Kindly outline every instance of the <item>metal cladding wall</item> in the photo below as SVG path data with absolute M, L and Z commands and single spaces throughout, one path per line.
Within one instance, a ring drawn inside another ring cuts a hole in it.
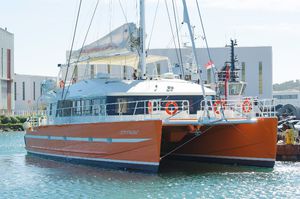
M 13 83 L 14 65 L 14 35 L 5 29 L 0 28 L 0 115 L 3 114 L 10 114 L 14 109 Z
M 15 74 L 15 79 L 14 84 L 15 94 L 14 98 L 15 104 L 15 111 L 14 109 L 15 114 L 19 115 L 20 114 L 28 114 L 37 110 L 37 106 L 39 102 L 41 106 L 41 101 L 40 103 L 39 98 L 41 95 L 41 85 L 44 80 L 52 79 L 56 82 L 56 77 L 43 76 L 23 75 L 19 74 Z
M 242 63 L 244 63 L 245 69 L 245 80 L 247 83 L 247 87 L 245 91 L 245 96 L 255 96 L 261 98 L 272 98 L 272 47 L 268 46 L 263 47 L 235 47 L 235 54 L 239 61 L 237 65 L 238 68 L 242 68 Z M 212 58 L 217 69 L 219 69 L 224 66 L 224 62 L 230 61 L 230 48 L 210 48 Z M 169 57 L 171 64 L 174 65 L 179 63 L 176 53 L 175 49 L 153 49 L 148 52 L 148 54 L 165 56 Z M 209 60 L 206 49 L 202 48 L 197 49 L 198 58 L 202 68 L 202 72 L 204 80 L 207 80 L 207 74 L 206 70 L 204 66 Z M 182 55 L 183 63 L 187 63 L 192 62 L 192 49 L 188 48 L 183 48 L 181 51 Z M 259 70 L 260 64 L 262 67 L 262 76 L 261 81 L 259 75 Z

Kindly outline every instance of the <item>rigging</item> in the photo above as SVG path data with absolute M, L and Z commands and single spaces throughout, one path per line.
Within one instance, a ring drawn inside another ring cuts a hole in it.
M 84 48 L 85 43 L 87 39 L 88 35 L 89 32 L 95 15 L 99 2 L 99 0 L 97 0 L 97 2 L 95 8 L 93 12 L 93 14 L 88 27 L 85 37 L 80 50 L 79 54 L 77 58 L 77 61 L 74 63 L 78 63 L 80 59 L 82 52 Z M 71 81 L 74 77 L 76 69 L 77 71 L 78 65 L 76 64 L 71 77 Z M 66 97 L 69 90 L 70 84 L 69 84 L 67 88 L 67 90 L 65 96 L 63 94 L 65 93 L 62 93 L 62 97 L 64 101 Z M 67 74 L 66 72 L 65 81 L 66 83 Z M 70 52 L 70 56 L 71 58 L 71 53 L 73 52 Z M 68 66 L 69 68 L 69 63 Z M 64 90 L 64 87 L 63 88 Z
M 77 16 L 74 30 L 72 42 L 69 56 L 67 66 L 66 73 L 64 81 L 65 83 L 67 79 L 68 72 L 70 65 L 71 56 L 73 49 L 74 42 L 76 34 L 78 22 L 80 13 L 82 0 L 80 0 L 79 7 L 77 14 Z M 65 86 L 63 86 L 63 88 L 61 97 L 63 100 L 64 94 Z

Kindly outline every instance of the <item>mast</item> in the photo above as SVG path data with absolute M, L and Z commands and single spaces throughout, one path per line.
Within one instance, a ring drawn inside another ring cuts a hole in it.
M 236 69 L 237 71 L 235 64 L 237 61 L 237 59 L 235 55 L 235 51 L 234 47 L 237 46 L 237 41 L 232 39 L 230 41 L 230 45 L 226 45 L 226 47 L 230 47 L 230 61 L 225 63 L 230 63 L 230 78 L 229 76 L 230 81 L 235 82 L 237 82 L 237 78 L 239 78 L 235 75 Z
M 146 62 L 145 43 L 145 0 L 140 0 L 140 26 L 139 30 L 140 48 L 139 65 L 139 67 L 141 71 L 140 78 L 142 79 L 146 79 Z
M 190 22 L 189 16 L 187 8 L 186 1 L 184 0 L 182 0 L 184 8 L 184 22 L 186 22 L 188 26 L 189 33 L 192 45 L 192 48 L 196 64 L 199 69 L 200 69 L 200 66 L 199 61 L 197 57 L 196 49 L 195 45 L 194 36 Z M 201 71 L 199 74 L 199 82 L 201 86 L 204 99 L 205 103 L 205 110 L 207 113 L 207 114 L 209 118 L 209 112 L 207 106 L 207 101 L 205 89 L 201 75 Z

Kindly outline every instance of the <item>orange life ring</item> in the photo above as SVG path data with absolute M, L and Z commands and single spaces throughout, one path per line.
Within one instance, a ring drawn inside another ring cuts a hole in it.
M 171 101 L 167 102 L 167 103 L 165 108 L 167 109 L 165 109 L 167 114 L 172 115 L 176 114 L 178 110 L 178 106 L 176 102 L 174 101 Z M 168 106 L 172 105 L 174 108 L 173 110 Z
M 220 109 L 219 111 L 218 107 L 223 107 L 224 110 L 225 108 L 226 102 L 222 100 L 223 101 L 219 100 L 216 100 L 213 105 L 214 110 L 215 114 L 220 114 Z
M 153 111 L 152 101 L 151 103 L 151 101 L 148 101 L 148 112 L 150 115 Z
M 252 104 L 249 99 L 247 99 L 243 102 L 242 107 L 242 109 L 244 113 L 249 113 L 252 109 Z

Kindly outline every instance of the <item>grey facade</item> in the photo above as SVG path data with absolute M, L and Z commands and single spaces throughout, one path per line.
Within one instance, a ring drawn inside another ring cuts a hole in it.
M 44 80 L 53 79 L 55 82 L 57 77 L 45 76 L 27 75 L 15 74 L 14 89 L 14 96 L 15 108 L 14 113 L 18 115 L 24 115 L 36 112 L 38 107 L 41 108 L 40 105 L 41 105 L 40 100 L 39 100 L 42 93 L 42 83 Z
M 245 96 L 256 96 L 260 98 L 272 98 L 272 47 L 235 47 L 235 54 L 239 60 L 238 67 L 241 69 L 240 74 L 240 80 L 245 81 L 247 85 L 245 92 Z M 224 62 L 230 60 L 230 49 L 225 47 L 221 48 L 210 48 L 211 55 L 217 70 L 224 66 Z M 180 63 L 179 59 L 177 57 L 175 49 L 153 49 L 148 52 L 148 54 L 166 56 L 169 58 L 172 65 Z M 206 49 L 202 48 L 197 48 L 197 55 L 200 63 L 202 67 L 202 72 L 204 80 L 208 80 L 207 70 L 203 66 L 209 61 Z M 183 48 L 181 51 L 183 63 L 192 63 L 192 50 L 189 48 Z

